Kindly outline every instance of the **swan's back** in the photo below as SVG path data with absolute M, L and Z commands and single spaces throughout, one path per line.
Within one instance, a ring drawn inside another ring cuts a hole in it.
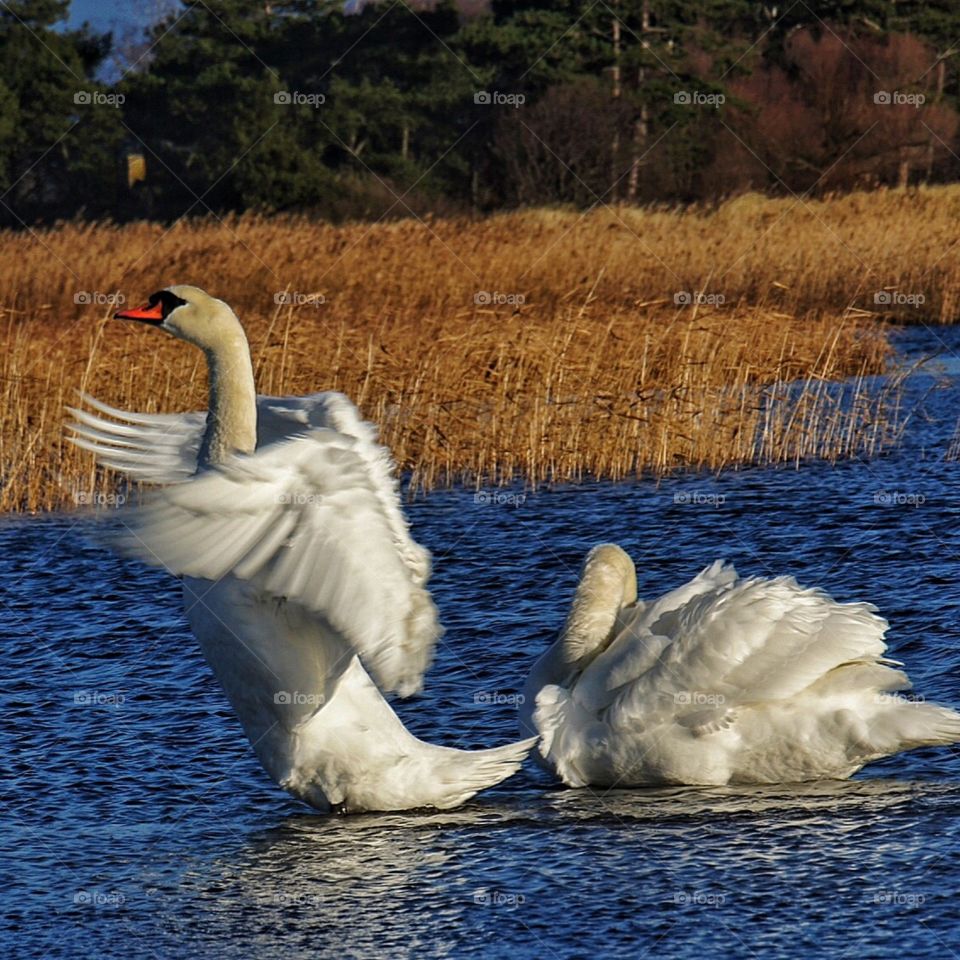
M 609 649 L 614 659 L 621 644 L 628 657 L 635 646 L 648 647 L 647 635 L 666 639 L 653 664 L 635 677 L 608 704 L 608 721 L 614 725 L 641 722 L 645 716 L 673 710 L 702 693 L 727 706 L 789 699 L 844 662 L 881 657 L 886 648 L 883 638 L 887 624 L 869 604 L 838 604 L 822 591 L 802 588 L 791 578 L 737 580 L 708 590 L 654 619 L 644 614 L 623 630 Z M 603 678 L 589 678 L 595 687 L 599 680 L 611 693 L 621 687 L 618 676 L 603 676 L 603 663 L 593 665 Z

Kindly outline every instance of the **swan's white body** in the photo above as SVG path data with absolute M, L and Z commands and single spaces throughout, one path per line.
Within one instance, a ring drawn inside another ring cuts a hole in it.
M 620 787 L 673 784 L 710 785 L 777 783 L 846 778 L 872 760 L 918 746 L 946 744 L 960 740 L 960 714 L 942 706 L 909 700 L 895 693 L 912 685 L 897 663 L 884 658 L 886 623 L 868 603 L 837 603 L 821 591 L 801 588 L 792 578 L 740 579 L 731 565 L 716 562 L 687 584 L 653 602 L 637 601 L 634 564 L 618 546 L 603 545 L 590 551 L 564 632 L 534 666 L 526 684 L 521 726 L 542 735 L 539 761 L 570 786 Z
M 73 410 L 75 442 L 96 454 L 99 461 L 138 480 L 163 485 L 143 507 L 127 512 L 121 546 L 129 553 L 184 578 L 184 606 L 193 631 L 266 771 L 291 794 L 322 810 L 394 810 L 425 806 L 450 808 L 514 773 L 534 741 L 469 752 L 427 744 L 408 733 L 362 665 L 361 657 L 383 691 L 409 695 L 419 690 L 440 631 L 434 605 L 425 587 L 430 571 L 430 555 L 410 537 L 388 453 L 345 395 L 328 392 L 300 398 L 255 397 L 248 344 L 230 308 L 193 287 L 173 287 L 151 297 L 151 307 L 125 314 L 132 319 L 146 319 L 205 349 L 212 379 L 208 414 L 130 414 L 85 397 L 97 413 Z

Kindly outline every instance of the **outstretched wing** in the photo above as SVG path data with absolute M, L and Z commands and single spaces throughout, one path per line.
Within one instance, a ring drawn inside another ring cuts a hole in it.
M 163 415 L 129 414 L 85 397 L 87 403 L 116 422 L 74 410 L 74 429 L 85 448 L 93 450 L 102 464 L 125 470 L 136 479 L 170 484 L 150 496 L 143 505 L 120 515 L 127 527 L 119 542 L 124 551 L 172 572 L 216 581 L 227 575 L 255 582 L 268 595 L 301 605 L 331 625 L 359 653 L 383 689 L 407 695 L 419 689 L 440 631 L 435 607 L 424 587 L 430 572 L 429 553 L 413 540 L 402 512 L 389 454 L 376 442 L 373 428 L 362 420 L 352 402 L 338 393 L 288 399 L 258 398 L 258 451 L 196 474 L 196 456 L 205 423 L 203 414 Z
M 98 413 L 68 407 L 74 421 L 67 423 L 73 444 L 94 453 L 99 464 L 123 472 L 133 481 L 163 485 L 184 482 L 194 476 L 206 421 L 205 413 L 153 414 L 126 411 L 111 406 L 82 393 L 82 401 Z M 364 420 L 355 405 L 344 394 L 328 391 L 302 397 L 280 397 L 261 396 L 257 398 L 258 450 L 281 440 L 298 436 L 313 428 L 330 428 L 356 440 L 355 452 L 366 465 L 370 481 L 389 524 L 396 547 L 417 583 L 424 586 L 431 573 L 430 554 L 412 538 L 400 504 L 400 493 L 389 451 L 377 442 L 375 426 Z
M 354 440 L 329 429 L 313 429 L 302 436 L 272 444 L 255 454 L 237 456 L 196 476 L 191 482 L 168 486 L 151 495 L 145 504 L 121 515 L 126 528 L 118 540 L 123 551 L 172 573 L 216 581 L 228 575 L 256 583 L 268 596 L 299 604 L 324 619 L 356 649 L 383 689 L 407 695 L 419 689 L 439 632 L 435 608 L 426 590 L 417 582 L 395 547 L 394 533 Z
M 81 394 L 82 401 L 97 412 L 99 416 L 82 409 L 67 408 L 74 419 L 66 425 L 72 433 L 71 441 L 80 448 L 93 452 L 101 465 L 123 472 L 133 481 L 160 484 L 179 483 L 189 479 L 196 471 L 198 454 L 205 426 L 205 415 L 201 413 L 152 414 L 123 411 L 101 402 L 86 394 Z

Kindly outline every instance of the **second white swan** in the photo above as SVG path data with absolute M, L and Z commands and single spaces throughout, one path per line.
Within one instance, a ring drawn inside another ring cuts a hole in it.
M 949 744 L 960 740 L 960 714 L 948 708 L 899 696 L 912 685 L 898 663 L 884 658 L 886 623 L 868 603 L 837 603 L 820 590 L 802 588 L 790 577 L 740 579 L 732 566 L 717 561 L 688 583 L 652 602 L 638 601 L 635 567 L 630 557 L 617 545 L 603 544 L 589 552 L 566 624 L 559 638 L 535 664 L 525 685 L 521 729 L 542 734 L 539 761 L 570 787 L 605 786 L 764 784 L 847 778 L 870 761 L 914 747 Z

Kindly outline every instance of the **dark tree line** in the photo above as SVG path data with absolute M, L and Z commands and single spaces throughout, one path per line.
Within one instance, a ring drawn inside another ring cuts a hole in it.
M 606 0 L 600 3 L 498 0 L 469 14 L 449 0 L 417 5 L 391 0 L 351 9 L 325 0 L 184 0 L 128 49 L 118 49 L 111 36 L 64 28 L 69 0 L 5 0 L 0 12 L 0 222 L 11 227 L 68 217 L 159 218 L 250 209 L 311 211 L 330 218 L 371 217 L 549 203 L 576 204 L 710 201 L 740 192 L 807 193 L 950 180 L 958 175 L 958 51 L 949 38 L 960 37 L 960 8 L 949 1 L 848 0 L 778 7 L 744 0 Z M 115 80 L 104 82 L 106 64 L 118 64 Z

